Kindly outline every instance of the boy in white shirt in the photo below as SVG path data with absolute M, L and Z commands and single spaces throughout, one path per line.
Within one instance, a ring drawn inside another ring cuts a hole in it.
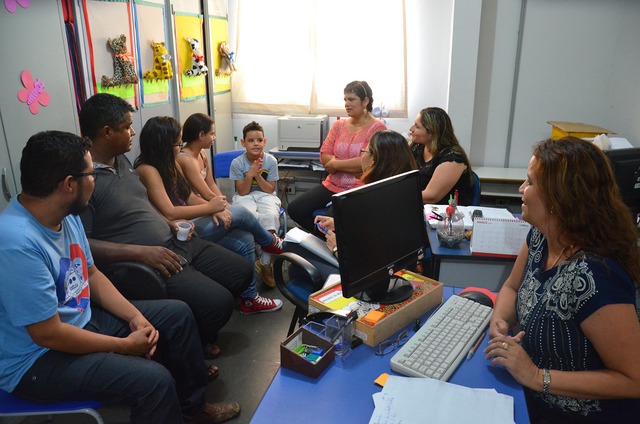
M 277 160 L 264 150 L 267 140 L 264 136 L 263 126 L 253 120 L 243 128 L 243 137 L 241 142 L 246 152 L 233 160 L 230 167 L 230 179 L 235 181 L 235 192 L 233 198 L 233 204 L 243 206 L 252 212 L 264 228 L 275 234 L 280 225 L 280 214 L 281 202 L 276 193 L 276 185 L 279 178 Z M 263 252 L 261 257 L 256 262 L 256 270 L 261 276 L 264 283 L 271 287 L 275 286 L 272 269 L 271 258 L 270 254 Z

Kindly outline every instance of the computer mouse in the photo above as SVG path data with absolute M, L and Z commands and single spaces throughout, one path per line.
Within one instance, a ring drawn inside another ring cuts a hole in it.
M 459 296 L 467 299 L 472 300 L 486 306 L 493 308 L 494 304 L 495 296 L 496 295 L 485 289 L 473 288 L 467 288 L 459 293 Z

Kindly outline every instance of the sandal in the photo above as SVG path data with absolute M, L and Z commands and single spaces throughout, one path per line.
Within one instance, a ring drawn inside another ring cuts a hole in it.
M 207 368 L 207 377 L 209 382 L 213 381 L 214 380 L 218 377 L 219 373 L 219 369 L 217 366 L 213 365 L 211 365 L 211 366 Z
M 216 345 L 212 343 L 208 343 L 204 348 L 204 358 L 207 359 L 215 359 L 219 357 L 221 353 L 220 348 Z

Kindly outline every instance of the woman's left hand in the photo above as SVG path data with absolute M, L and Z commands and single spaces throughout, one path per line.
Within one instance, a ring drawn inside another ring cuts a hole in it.
M 512 376 L 517 382 L 526 387 L 532 387 L 534 381 L 539 374 L 539 368 L 535 366 L 528 354 L 520 344 L 525 333 L 521 331 L 515 337 L 501 335 L 490 340 L 489 346 L 483 350 L 487 359 L 491 360 L 493 366 L 503 366 Z
M 324 166 L 325 170 L 329 173 L 332 174 L 338 171 L 337 166 L 337 160 L 335 159 L 331 159 L 331 160 L 325 163 Z
M 334 247 L 336 247 L 336 237 L 335 233 L 331 230 L 330 229 L 326 235 L 325 234 L 326 240 L 326 244 L 329 249 L 329 250 L 333 250 Z

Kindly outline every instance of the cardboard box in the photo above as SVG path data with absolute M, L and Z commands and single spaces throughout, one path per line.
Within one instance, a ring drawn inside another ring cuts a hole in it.
M 395 274 L 410 281 L 414 287 L 414 292 L 410 298 L 399 304 L 387 305 L 382 305 L 376 310 L 384 313 L 384 317 L 374 324 L 368 323 L 360 317 L 355 324 L 355 335 L 361 339 L 369 346 L 375 346 L 403 328 L 416 319 L 420 317 L 429 310 L 442 303 L 443 295 L 443 284 L 437 281 L 409 271 L 401 271 Z M 340 282 L 309 295 L 309 314 L 329 310 L 339 310 L 347 307 L 351 304 L 359 301 L 354 298 L 343 298 Z
M 602 134 L 611 134 L 616 132 L 593 125 L 580 123 L 560 121 L 547 121 L 552 127 L 551 139 L 556 140 L 566 136 L 573 136 L 579 138 L 592 138 Z
M 301 327 L 284 341 L 280 346 L 280 354 L 281 366 L 312 378 L 316 378 L 334 361 L 335 351 L 333 344 L 321 337 Z M 306 344 L 323 348 L 325 351 L 318 361 L 314 363 L 302 357 L 293 351 L 301 344 Z

